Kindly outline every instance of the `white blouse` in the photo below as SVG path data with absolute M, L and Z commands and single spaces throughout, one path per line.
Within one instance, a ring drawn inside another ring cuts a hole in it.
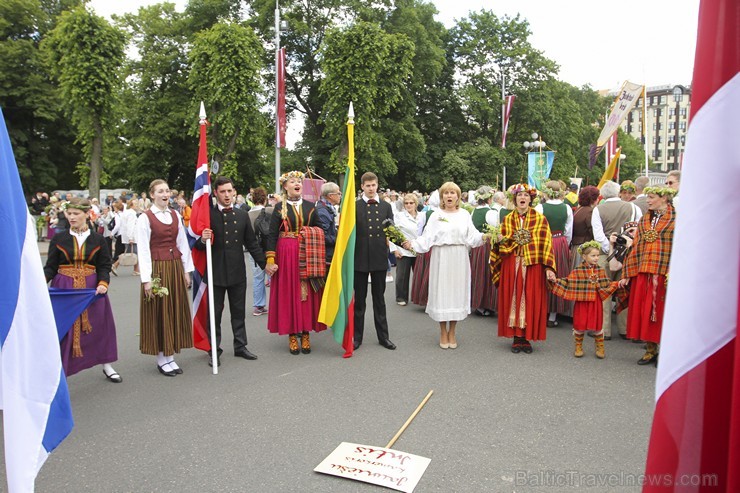
M 139 269 L 142 283 L 151 282 L 152 268 L 151 252 L 150 248 L 151 230 L 149 219 L 147 214 L 142 213 L 138 218 L 136 224 L 136 234 L 138 250 Z M 189 246 L 182 219 L 178 213 L 174 211 L 178 221 L 178 230 L 176 243 L 177 247 L 181 254 L 181 259 L 185 272 L 189 273 L 193 271 L 194 267 Z M 152 206 L 150 210 L 153 212 L 157 220 L 164 224 L 168 225 L 172 224 L 172 217 L 169 208 L 164 211 L 160 210 L 156 206 Z
M 440 209 L 434 212 L 429 218 L 423 234 L 415 240 L 411 241 L 413 249 L 418 253 L 424 253 L 430 250 L 433 246 L 450 245 L 465 245 L 469 248 L 474 248 L 483 245 L 483 234 L 474 227 L 471 215 L 463 209 L 459 209 L 455 212 L 448 212 Z
M 417 238 L 418 234 L 418 221 L 424 214 L 420 213 L 414 218 L 409 212 L 404 209 L 403 211 L 394 213 L 394 223 L 405 236 L 407 240 L 411 241 Z M 415 257 L 415 254 L 408 250 L 401 248 L 401 246 L 390 243 L 390 252 L 400 251 L 404 257 Z

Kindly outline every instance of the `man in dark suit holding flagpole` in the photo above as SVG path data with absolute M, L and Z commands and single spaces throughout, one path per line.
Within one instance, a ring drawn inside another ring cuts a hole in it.
M 377 196 L 378 178 L 374 173 L 368 172 L 361 176 L 362 197 L 356 203 L 356 232 L 354 288 L 355 294 L 354 317 L 354 350 L 358 349 L 362 343 L 363 338 L 368 280 L 368 274 L 371 280 L 374 322 L 379 343 L 386 348 L 393 350 L 397 347 L 390 341 L 389 336 L 384 296 L 385 292 L 389 250 L 383 227 L 384 220 L 393 221 L 392 206 Z

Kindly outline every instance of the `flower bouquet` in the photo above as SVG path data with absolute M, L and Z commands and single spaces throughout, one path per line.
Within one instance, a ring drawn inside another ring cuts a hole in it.
M 501 242 L 501 229 L 500 225 L 493 226 L 487 223 L 483 225 L 483 233 L 491 238 L 491 243 L 494 244 Z
M 155 277 L 151 279 L 152 290 L 151 288 L 152 293 L 152 297 L 156 296 L 160 297 L 169 296 L 169 291 L 167 287 L 161 287 L 161 278 Z M 152 298 L 147 298 L 150 299 Z
M 386 238 L 391 242 L 398 246 L 402 246 L 406 241 L 408 241 L 403 232 L 396 226 L 393 223 L 390 219 L 383 220 L 383 228 Z M 409 249 L 413 253 L 415 253 L 413 249 Z

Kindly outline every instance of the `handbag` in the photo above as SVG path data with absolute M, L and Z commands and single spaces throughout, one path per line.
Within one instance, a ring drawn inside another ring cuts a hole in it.
M 126 252 L 121 254 L 118 259 L 119 265 L 124 266 L 135 266 L 138 262 L 138 258 L 137 254 L 129 251 L 129 249 L 132 249 L 131 245 L 126 245 Z

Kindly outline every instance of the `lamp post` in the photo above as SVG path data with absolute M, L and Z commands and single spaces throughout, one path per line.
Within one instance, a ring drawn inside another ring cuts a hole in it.
M 676 104 L 675 109 L 675 126 L 674 149 L 674 158 L 671 169 L 674 170 L 678 169 L 679 149 L 679 139 L 680 103 L 682 100 L 683 92 L 683 88 L 677 85 L 672 89 L 673 97 Z
M 541 135 L 535 132 L 531 133 L 532 142 L 526 141 L 522 144 L 528 156 L 530 152 L 538 152 L 537 162 L 538 164 L 535 170 L 535 176 L 540 182 L 544 179 L 546 164 L 542 167 L 542 153 L 546 147 L 546 143 L 542 139 Z
M 275 110 L 275 121 L 276 125 L 275 144 L 275 194 L 280 193 L 279 179 L 281 175 L 280 150 L 280 131 L 278 93 L 280 73 L 280 35 L 281 31 L 288 31 L 288 26 L 287 21 L 280 21 L 279 0 L 276 0 L 275 19 L 275 84 L 276 89 Z

